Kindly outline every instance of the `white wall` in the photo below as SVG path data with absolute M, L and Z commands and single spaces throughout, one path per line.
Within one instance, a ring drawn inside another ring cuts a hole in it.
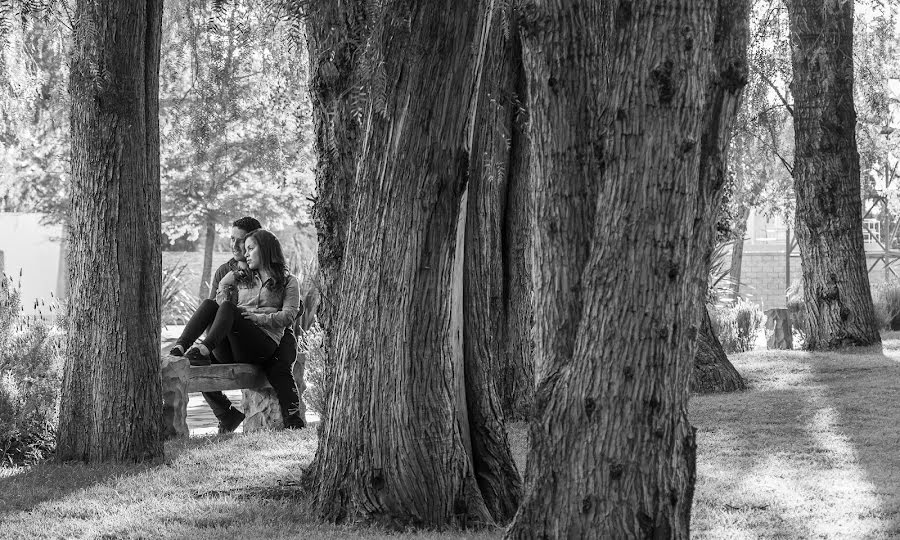
M 0 249 L 3 253 L 4 273 L 12 276 L 14 285 L 19 281 L 19 273 L 21 269 L 22 302 L 26 312 L 33 312 L 35 298 L 50 300 L 50 293 L 58 296 L 62 230 L 62 225 L 42 225 L 41 220 L 45 214 L 31 213 L 0 213 Z

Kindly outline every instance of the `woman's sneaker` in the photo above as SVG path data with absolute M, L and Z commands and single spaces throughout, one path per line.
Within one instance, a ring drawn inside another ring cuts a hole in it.
M 183 355 L 188 359 L 191 366 L 209 366 L 211 362 L 209 355 L 204 355 L 196 346 L 191 348 Z

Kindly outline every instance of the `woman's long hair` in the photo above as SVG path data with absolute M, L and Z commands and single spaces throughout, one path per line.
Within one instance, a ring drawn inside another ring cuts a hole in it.
M 257 244 L 260 254 L 261 265 L 270 273 L 274 281 L 274 285 L 273 289 L 279 289 L 284 287 L 286 283 L 288 274 L 286 259 L 283 252 L 280 242 L 276 236 L 268 230 L 262 229 L 257 229 L 246 236 L 245 241 L 252 237 Z

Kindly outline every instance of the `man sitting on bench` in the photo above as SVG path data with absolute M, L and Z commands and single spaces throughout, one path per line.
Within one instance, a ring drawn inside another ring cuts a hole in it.
M 230 239 L 232 252 L 232 258 L 220 266 L 214 274 L 210 290 L 210 299 L 215 299 L 219 283 L 228 273 L 236 270 L 247 269 L 243 249 L 243 240 L 249 233 L 261 228 L 260 222 L 252 217 L 243 217 L 233 222 Z M 220 434 L 233 432 L 245 418 L 244 414 L 233 406 L 228 397 L 221 391 L 201 393 L 219 421 L 218 430 Z M 286 328 L 272 361 L 291 367 L 297 358 L 297 343 L 292 324 Z M 303 428 L 306 420 L 299 416 L 296 411 L 284 410 L 283 406 L 281 412 L 285 428 L 292 429 Z M 218 347 L 213 352 L 214 361 L 218 363 L 231 363 L 230 350 L 226 347 Z M 302 302 L 300 312 L 303 313 Z

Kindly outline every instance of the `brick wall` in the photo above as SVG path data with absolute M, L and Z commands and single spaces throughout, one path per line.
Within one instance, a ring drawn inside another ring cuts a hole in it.
M 784 252 L 768 251 L 744 251 L 741 269 L 741 293 L 749 300 L 759 304 L 765 309 L 785 306 L 785 275 L 786 265 Z M 792 283 L 797 281 L 801 276 L 800 256 L 795 252 L 791 257 L 790 275 Z
M 765 309 L 785 306 L 785 257 L 784 252 L 766 251 L 745 251 L 743 255 L 741 282 L 741 293 L 749 300 L 759 304 Z M 869 274 L 870 283 L 873 288 L 882 285 L 885 280 L 885 271 L 883 263 L 878 258 L 878 253 L 867 253 L 866 267 L 870 269 Z M 802 277 L 799 253 L 795 250 L 791 257 L 791 283 L 795 283 Z M 890 265 L 899 276 L 900 274 L 900 263 Z M 900 280 L 891 273 L 889 279 L 893 281 Z

